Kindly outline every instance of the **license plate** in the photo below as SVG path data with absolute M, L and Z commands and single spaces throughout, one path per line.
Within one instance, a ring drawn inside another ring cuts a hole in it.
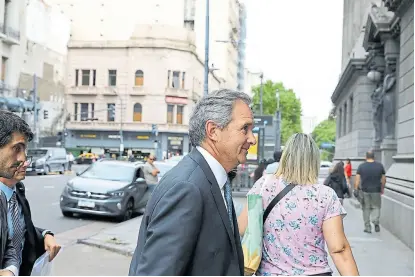
M 78 201 L 78 206 L 81 207 L 91 208 L 95 208 L 95 202 L 89 201 Z

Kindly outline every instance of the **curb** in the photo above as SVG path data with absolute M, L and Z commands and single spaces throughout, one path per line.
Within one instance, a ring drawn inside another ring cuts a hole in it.
M 89 239 L 78 239 L 77 242 L 78 244 L 82 244 L 98 248 L 103 249 L 120 254 L 128 257 L 132 257 L 134 252 L 135 251 L 131 251 L 124 249 L 119 248 L 121 247 L 111 246 L 105 243 L 95 242 Z

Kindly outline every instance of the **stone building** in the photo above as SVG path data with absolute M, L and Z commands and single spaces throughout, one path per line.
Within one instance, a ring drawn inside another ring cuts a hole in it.
M 332 96 L 332 100 L 336 107 L 337 130 L 335 160 L 351 159 L 354 172 L 364 160 L 365 154 L 368 150 L 373 150 L 377 160 L 384 164 L 387 178 L 386 188 L 382 200 L 382 211 L 381 224 L 413 249 L 414 241 L 414 216 L 413 212 L 414 200 L 414 55 L 414 13 L 413 0 L 352 1 L 344 0 L 344 9 L 342 73 L 337 86 Z
M 60 10 L 40 0 L 4 0 L 0 1 L 0 52 L 1 58 L 0 79 L 0 104 L 1 108 L 7 109 L 21 115 L 33 129 L 34 125 L 34 95 L 33 90 L 35 77 L 37 82 L 38 114 L 37 129 L 39 136 L 54 136 L 63 129 L 64 113 L 64 82 L 66 62 L 67 43 L 69 39 L 69 20 L 62 15 Z
M 189 152 L 188 125 L 191 110 L 203 94 L 203 77 L 204 65 L 195 52 L 194 33 L 184 28 L 171 26 L 137 25 L 129 40 L 121 41 L 81 41 L 71 40 L 69 44 L 66 97 L 66 106 L 69 113 L 66 125 L 67 133 L 65 144 L 67 148 L 89 149 L 118 155 L 121 144 L 120 130 L 122 130 L 122 144 L 121 151 L 125 155 L 129 150 L 136 156 L 146 155 L 154 152 L 159 160 L 171 153 L 185 154 Z M 211 90 L 219 88 L 220 84 L 219 79 L 212 73 L 209 81 Z

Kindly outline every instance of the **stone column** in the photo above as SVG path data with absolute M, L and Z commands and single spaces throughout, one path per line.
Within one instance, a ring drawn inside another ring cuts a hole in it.
M 341 122 L 342 116 L 341 109 L 338 109 L 336 113 L 336 134 L 338 140 L 341 136 Z
M 343 135 L 346 135 L 348 130 L 347 127 L 348 110 L 347 107 L 347 100 L 346 102 L 343 106 L 343 116 L 342 129 L 343 129 L 342 131 Z
M 384 90 L 385 92 L 383 106 L 383 138 L 382 143 L 380 146 L 382 163 L 387 171 L 392 164 L 394 155 L 395 156 L 397 152 L 396 129 L 397 115 L 396 111 L 397 87 L 396 64 L 399 58 L 399 42 L 395 40 L 391 33 L 381 35 L 381 38 L 384 43 L 384 53 L 386 66 L 384 84 Z

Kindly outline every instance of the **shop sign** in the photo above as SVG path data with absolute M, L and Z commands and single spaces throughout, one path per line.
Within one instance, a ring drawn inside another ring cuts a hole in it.
M 147 136 L 141 136 L 139 135 L 135 137 L 139 140 L 147 140 L 151 137 Z
M 80 134 L 80 138 L 96 138 L 96 134 Z
M 108 135 L 108 138 L 111 139 L 120 139 L 120 135 Z

